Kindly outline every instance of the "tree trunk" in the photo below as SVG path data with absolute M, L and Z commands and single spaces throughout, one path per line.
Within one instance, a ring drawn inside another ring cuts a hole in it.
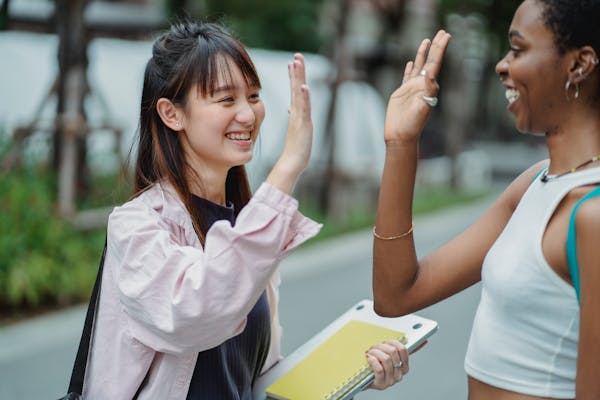
M 4 1 L 0 7 L 0 30 L 4 30 L 7 28 L 8 24 L 8 11 L 10 0 L 4 0 Z
M 59 39 L 58 58 L 59 69 L 58 88 L 57 119 L 56 131 L 53 137 L 53 166 L 59 175 L 58 202 L 59 213 L 64 216 L 72 216 L 76 209 L 76 199 L 79 191 L 86 189 L 88 177 L 86 146 L 86 138 L 87 126 L 84 108 L 84 99 L 88 90 L 87 75 L 87 47 L 88 41 L 87 34 L 84 24 L 84 13 L 88 0 L 56 0 L 55 7 L 56 28 Z
M 328 106 L 324 137 L 325 142 L 324 147 L 327 151 L 327 157 L 324 171 L 322 176 L 319 197 L 318 195 L 320 209 L 328 215 L 331 213 L 332 201 L 334 194 L 336 177 L 335 154 L 335 124 L 337 95 L 339 86 L 349 74 L 347 71 L 351 62 L 345 42 L 346 38 L 349 10 L 350 11 L 350 0 L 340 0 L 339 7 L 339 13 L 333 45 L 331 49 L 331 57 L 334 63 L 334 71 L 335 75 L 330 84 L 330 101 Z

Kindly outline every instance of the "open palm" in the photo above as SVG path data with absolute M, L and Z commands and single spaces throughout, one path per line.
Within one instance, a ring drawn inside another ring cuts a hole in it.
M 423 96 L 436 97 L 439 89 L 436 79 L 439 73 L 440 67 L 451 36 L 444 31 L 440 29 L 432 41 L 428 39 L 423 40 L 418 50 L 414 61 L 408 62 L 405 68 L 403 82 L 392 94 L 388 102 L 384 132 L 384 138 L 386 142 L 395 140 L 408 141 L 418 140 L 426 122 L 432 107 L 424 101 Z

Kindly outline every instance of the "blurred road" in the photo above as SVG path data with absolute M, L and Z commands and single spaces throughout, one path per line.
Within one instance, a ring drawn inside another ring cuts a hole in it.
M 372 298 L 371 275 L 372 236 L 370 230 L 347 235 L 301 248 L 281 263 L 282 277 L 280 315 L 284 331 L 283 353 L 287 354 L 300 345 L 355 303 L 364 298 Z M 55 399 L 65 394 L 84 318 L 84 307 L 76 307 L 68 310 L 0 329 L 0 399 L 15 400 L 40 400 Z M 422 310 L 419 314 L 438 321 L 439 329 L 426 346 L 410 358 L 411 371 L 402 382 L 382 393 L 372 390 L 361 393 L 356 399 L 405 399 L 409 400 L 466 399 L 466 378 L 463 366 L 463 360 L 475 311 L 479 298 L 479 284 L 441 303 Z M 487 198 L 480 202 L 435 213 L 415 219 L 415 238 L 419 254 L 424 255 L 461 231 L 483 213 L 493 199 Z

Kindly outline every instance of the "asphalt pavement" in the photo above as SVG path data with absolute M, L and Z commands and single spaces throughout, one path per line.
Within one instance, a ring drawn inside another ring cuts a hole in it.
M 284 331 L 283 342 L 284 355 L 292 351 L 361 299 L 372 298 L 371 279 L 372 234 L 369 229 L 304 246 L 281 262 L 282 280 L 280 306 L 280 316 Z M 21 400 L 40 400 L 55 399 L 65 394 L 83 323 L 85 307 L 80 306 L 9 326 L 0 328 L 0 399 Z M 410 363 L 411 371 L 402 382 L 385 391 L 368 390 L 358 395 L 356 400 L 383 399 L 431 400 L 436 399 L 466 399 L 466 377 L 463 367 L 463 360 L 475 311 L 479 298 L 479 284 L 442 302 L 422 310 L 418 314 L 438 321 L 439 329 L 424 348 L 411 356 Z M 451 208 L 416 218 L 414 235 L 419 255 L 423 255 L 434 249 L 461 231 L 482 214 L 492 201 L 492 197 L 473 203 Z

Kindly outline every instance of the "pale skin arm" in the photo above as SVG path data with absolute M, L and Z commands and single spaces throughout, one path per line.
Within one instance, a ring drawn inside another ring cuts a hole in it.
M 307 166 L 311 152 L 313 133 L 313 125 L 311 117 L 311 109 L 309 91 L 306 81 L 304 57 L 300 54 L 295 54 L 294 61 L 288 64 L 288 69 L 290 81 L 291 101 L 288 126 L 285 145 L 281 155 L 265 181 L 287 194 L 291 194 L 300 176 Z
M 536 165 L 527 170 L 512 183 L 477 222 L 449 242 L 421 260 L 417 258 L 412 234 L 393 240 L 374 239 L 373 274 L 374 303 L 376 312 L 385 316 L 397 316 L 416 311 L 446 298 L 481 280 L 481 268 L 485 255 L 508 221 L 522 195 L 541 166 Z M 391 95 L 387 110 L 384 137 L 386 145 L 386 156 L 380 191 L 376 222 L 376 230 L 379 235 L 387 237 L 398 235 L 409 230 L 412 224 L 412 205 L 418 154 L 418 141 L 431 109 L 422 99 L 422 95 L 437 96 L 438 88 L 435 79 L 438 75 L 450 35 L 440 30 L 432 41 L 423 40 L 414 61 L 407 64 L 402 85 Z M 420 70 L 426 70 L 425 76 L 420 74 Z
M 600 199 L 587 200 L 579 209 L 576 216 L 577 247 L 580 281 L 580 328 L 578 350 L 576 387 L 576 400 L 596 399 L 600 398 L 600 381 L 597 374 L 600 369 L 600 350 L 598 344 L 600 340 L 600 319 L 598 315 L 600 308 L 600 261 L 598 257 L 598 243 L 600 243 Z

